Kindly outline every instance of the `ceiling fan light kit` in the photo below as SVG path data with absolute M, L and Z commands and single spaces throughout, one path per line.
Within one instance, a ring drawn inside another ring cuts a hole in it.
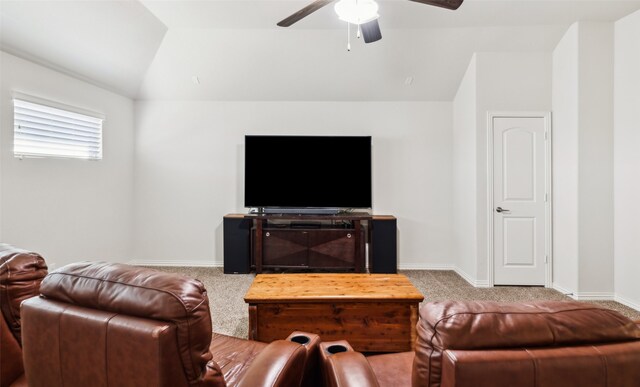
M 378 21 L 378 5 L 375 0 L 339 0 L 335 5 L 334 9 L 340 19 L 348 23 L 348 36 L 350 36 L 350 24 L 354 24 L 358 26 L 358 38 L 361 30 L 365 43 L 371 43 L 380 40 L 382 37 Z M 288 27 L 321 8 L 335 1 L 336 0 L 315 0 L 315 1 L 276 24 L 283 27 Z M 418 3 L 454 10 L 458 9 L 464 0 L 409 0 Z M 348 37 L 348 50 L 350 50 L 350 43 Z
M 358 25 L 366 23 L 379 18 L 378 10 L 379 8 L 378 4 L 373 0 L 340 0 L 335 4 L 334 9 L 340 20 L 345 21 L 345 22 Z

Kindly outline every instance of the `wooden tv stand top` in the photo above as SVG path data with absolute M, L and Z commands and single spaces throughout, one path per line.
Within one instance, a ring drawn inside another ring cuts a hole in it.
M 252 304 L 282 302 L 329 302 L 333 301 L 348 302 L 388 302 L 408 301 L 421 302 L 425 298 L 403 274 L 356 274 L 314 273 L 292 274 L 258 274 L 244 298 L 245 302 Z
M 301 214 L 275 213 L 273 214 L 245 214 L 244 217 L 248 219 L 267 220 L 276 220 L 280 219 L 285 220 L 368 220 L 372 219 L 372 215 L 365 213 L 355 213 L 333 214 Z
M 229 214 L 225 215 L 225 218 L 239 218 L 261 220 L 276 220 L 280 219 L 285 220 L 362 220 L 395 219 L 394 215 L 374 215 L 366 213 L 350 213 L 329 215 L 325 214 L 261 214 L 252 213 L 248 214 Z

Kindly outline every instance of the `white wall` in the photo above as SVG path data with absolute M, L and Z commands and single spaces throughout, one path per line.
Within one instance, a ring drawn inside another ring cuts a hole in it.
M 399 266 L 405 268 L 424 268 L 451 263 L 451 130 L 452 104 L 448 102 L 224 102 L 202 101 L 138 101 L 136 105 L 136 143 L 135 258 L 144 262 L 213 265 L 222 263 L 222 218 L 227 213 L 247 211 L 243 206 L 243 143 L 245 134 L 326 134 L 373 135 L 373 212 L 377 214 L 392 214 L 398 218 L 399 238 Z M 357 170 L 357 163 L 343 155 L 348 166 Z M 336 157 L 328 151 L 327 157 Z
M 554 232 L 554 286 L 578 298 L 613 298 L 613 276 L 613 106 L 613 23 L 580 22 L 571 26 L 554 52 L 553 100 L 554 110 L 554 202 L 555 217 Z
M 488 282 L 488 272 L 487 239 L 488 231 L 487 220 L 487 143 L 488 127 L 487 116 L 488 112 L 525 111 L 549 111 L 551 107 L 551 55 L 547 52 L 517 52 L 513 53 L 491 52 L 481 52 L 476 54 L 477 62 L 477 117 L 476 154 L 477 246 L 477 284 L 481 285 Z
M 578 137 L 578 71 L 577 67 L 578 55 L 578 24 L 573 24 L 558 44 L 553 53 L 553 67 L 552 96 L 553 112 L 552 117 L 553 139 L 552 146 L 553 170 L 553 286 L 567 293 L 575 293 L 578 288 Z
M 469 280 L 474 281 L 477 277 L 477 241 L 476 214 L 477 210 L 476 195 L 476 180 L 477 94 L 477 72 L 476 57 L 474 53 L 453 101 L 452 162 L 453 183 L 452 196 L 452 213 L 453 229 L 452 260 L 457 267 L 459 273 Z
M 480 26 L 476 20 L 473 27 L 462 27 L 458 22 L 456 28 L 439 28 L 461 16 L 458 12 L 433 11 L 439 22 L 432 24 L 422 19 L 421 6 L 401 1 L 408 10 L 413 7 L 420 16 L 419 28 L 413 29 L 403 23 L 403 28 L 392 28 L 388 24 L 393 16 L 386 17 L 383 29 L 384 38 L 376 44 L 366 44 L 361 40 L 352 40 L 352 52 L 346 50 L 346 25 L 334 17 L 313 16 L 289 29 L 280 28 L 266 15 L 259 18 L 269 23 L 253 30 L 244 23 L 241 28 L 225 29 L 208 17 L 198 14 L 196 19 L 207 20 L 203 28 L 194 26 L 185 3 L 175 17 L 186 20 L 178 26 L 167 24 L 169 28 L 140 88 L 139 99 L 241 101 L 451 101 L 473 53 L 484 51 L 504 52 L 549 51 L 565 31 L 562 25 L 526 25 Z M 188 1 L 191 5 L 222 3 L 228 9 L 230 2 L 211 1 L 201 2 Z M 415 78 L 412 87 L 406 87 L 403 81 L 409 76 Z M 199 75 L 201 83 L 195 86 L 191 81 L 191 75 Z M 146 5 L 172 2 L 146 1 Z M 334 11 L 329 7 L 325 7 L 320 13 Z M 312 27 L 314 21 L 319 23 L 316 28 Z M 394 6 L 391 2 L 383 7 Z
M 1 119 L 0 124 L 1 151 L 0 222 L 2 242 L 40 252 L 51 265 L 58 266 L 83 259 L 118 261 L 128 261 L 132 245 L 132 223 L 133 105 L 131 100 L 8 54 L 1 53 L 0 78 Z M 100 161 L 42 158 L 27 158 L 20 160 L 13 157 L 13 111 L 12 94 L 15 91 L 102 113 L 107 117 L 103 127 L 104 159 Z
M 613 23 L 580 22 L 579 29 L 579 134 L 579 148 L 578 152 L 579 164 L 578 188 L 579 200 L 578 208 L 579 230 L 579 262 L 578 297 L 584 298 L 611 297 L 614 291 L 613 244 Z
M 615 23 L 615 92 L 614 97 L 615 111 L 614 170 L 615 220 L 614 226 L 615 238 L 615 287 L 616 299 L 640 310 L 640 140 L 640 71 L 640 42 L 640 10 Z
M 489 112 L 549 111 L 551 107 L 551 54 L 546 52 L 478 52 L 473 56 L 453 102 L 453 129 L 452 133 L 453 203 L 453 261 L 459 272 L 468 281 L 477 286 L 487 286 L 489 277 L 487 247 L 488 230 L 487 217 L 487 118 Z

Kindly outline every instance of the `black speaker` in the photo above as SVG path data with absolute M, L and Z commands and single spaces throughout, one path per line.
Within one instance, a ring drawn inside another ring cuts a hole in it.
M 245 219 L 243 215 L 234 215 L 226 215 L 223 220 L 223 241 L 224 266 L 223 270 L 225 274 L 242 274 L 250 272 L 251 250 L 250 234 L 253 223 L 253 219 Z
M 371 223 L 370 245 L 369 258 L 369 273 L 378 273 L 393 274 L 397 273 L 397 221 L 395 217 L 391 216 L 373 216 Z

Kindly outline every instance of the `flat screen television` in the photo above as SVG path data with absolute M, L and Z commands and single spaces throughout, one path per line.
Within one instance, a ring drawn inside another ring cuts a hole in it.
M 264 208 L 266 212 L 291 212 L 322 213 L 345 209 L 370 209 L 372 205 L 372 189 L 371 136 L 309 136 L 275 135 L 245 135 L 245 158 L 244 203 L 245 207 Z

